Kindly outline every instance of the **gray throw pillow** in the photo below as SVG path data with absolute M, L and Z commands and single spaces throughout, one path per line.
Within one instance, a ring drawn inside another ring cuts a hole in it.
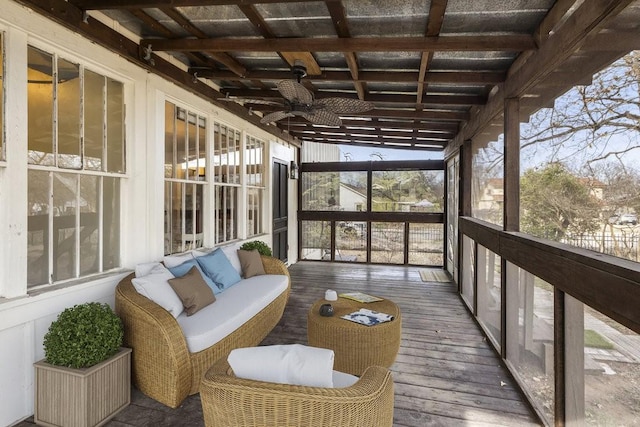
M 206 283 L 197 267 L 193 266 L 184 276 L 168 280 L 169 283 L 182 302 L 188 316 L 191 316 L 203 308 L 211 304 L 216 300 L 212 290 Z
M 255 249 L 250 251 L 238 249 L 237 253 L 241 264 L 243 275 L 245 279 L 258 275 L 262 275 L 266 274 L 262 261 L 261 256 L 257 249 Z

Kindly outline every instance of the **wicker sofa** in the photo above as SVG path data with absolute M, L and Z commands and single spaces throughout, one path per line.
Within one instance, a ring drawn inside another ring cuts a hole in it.
M 394 390 L 391 372 L 386 368 L 375 366 L 367 368 L 357 382 L 352 386 L 343 388 L 327 388 L 280 384 L 237 378 L 233 374 L 227 361 L 223 359 L 214 364 L 204 375 L 200 393 L 206 427 L 256 427 L 260 426 L 341 427 L 391 427 L 393 423 L 394 399 Z
M 286 265 L 276 258 L 261 256 L 266 274 L 287 275 L 289 283 L 287 289 L 247 322 L 221 340 L 209 347 L 195 353 L 190 353 L 181 328 L 175 318 L 167 311 L 149 299 L 137 292 L 132 283 L 133 274 L 126 277 L 117 285 L 115 293 L 115 308 L 124 325 L 125 334 L 124 338 L 125 346 L 132 348 L 132 376 L 134 385 L 146 395 L 172 408 L 178 407 L 187 396 L 199 392 L 202 377 L 205 371 L 220 359 L 225 359 L 233 348 L 254 346 L 260 343 L 276 325 L 281 318 L 288 299 L 290 288 L 290 277 Z

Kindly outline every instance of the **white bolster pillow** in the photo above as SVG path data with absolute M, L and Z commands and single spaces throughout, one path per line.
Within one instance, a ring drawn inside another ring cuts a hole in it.
M 236 376 L 241 378 L 267 382 L 329 388 L 333 387 L 333 374 L 334 354 L 333 350 L 313 347 L 296 344 L 290 345 L 278 345 L 241 348 L 232 350 L 227 359 Z

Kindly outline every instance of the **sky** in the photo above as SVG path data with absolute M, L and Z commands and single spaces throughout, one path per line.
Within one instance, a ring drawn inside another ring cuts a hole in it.
M 438 152 L 418 150 L 409 150 L 359 146 L 349 145 L 340 145 L 340 161 L 376 161 L 383 160 L 387 161 L 394 160 L 439 160 L 443 159 L 443 152 Z

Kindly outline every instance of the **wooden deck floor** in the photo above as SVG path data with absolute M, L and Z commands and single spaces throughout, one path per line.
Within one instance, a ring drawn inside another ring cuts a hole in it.
M 262 344 L 306 343 L 306 314 L 312 303 L 323 296 L 328 287 L 339 292 L 360 291 L 392 299 L 399 305 L 404 320 L 401 347 L 396 361 L 392 367 L 395 389 L 394 426 L 523 426 L 540 425 L 505 368 L 460 300 L 451 283 L 422 282 L 418 267 L 362 265 L 302 261 L 290 267 L 293 285 L 291 296 L 282 320 Z M 177 410 L 172 410 L 150 399 L 133 389 L 132 404 L 108 423 L 108 427 L 136 426 L 203 426 L 199 395 L 191 396 Z M 24 427 L 33 425 L 30 419 L 18 425 Z

